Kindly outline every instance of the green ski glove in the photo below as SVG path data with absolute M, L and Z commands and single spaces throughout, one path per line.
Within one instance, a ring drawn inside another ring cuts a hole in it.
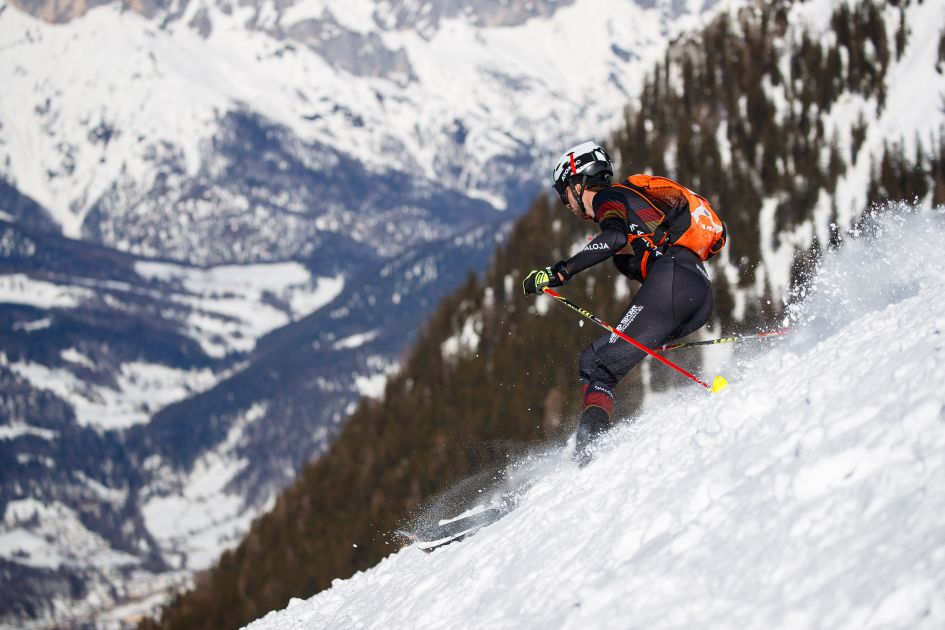
M 525 298 L 532 294 L 538 294 L 542 293 L 545 287 L 557 287 L 563 284 L 559 279 L 552 267 L 547 267 L 543 269 L 532 270 L 523 281 L 523 289 Z

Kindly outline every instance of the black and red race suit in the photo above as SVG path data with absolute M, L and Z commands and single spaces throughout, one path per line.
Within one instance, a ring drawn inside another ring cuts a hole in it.
M 621 273 L 642 284 L 615 327 L 647 347 L 655 347 L 690 334 L 707 323 L 713 308 L 712 289 L 700 256 L 688 247 L 676 243 L 672 234 L 681 232 L 674 223 L 675 216 L 688 223 L 690 201 L 681 192 L 669 189 L 653 192 L 624 184 L 616 184 L 598 191 L 593 200 L 594 221 L 598 223 L 601 231 L 590 243 L 564 264 L 566 275 L 570 276 L 610 258 Z M 602 407 L 610 416 L 615 386 L 646 354 L 610 332 L 598 338 L 582 352 L 579 363 L 584 405 Z M 724 246 L 724 229 L 715 238 Z

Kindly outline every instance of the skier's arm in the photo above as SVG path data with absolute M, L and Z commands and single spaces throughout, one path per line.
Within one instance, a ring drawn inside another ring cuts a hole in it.
M 566 281 L 572 276 L 577 273 L 611 258 L 628 243 L 626 215 L 625 211 L 609 213 L 600 224 L 601 232 L 584 248 L 568 260 L 559 262 L 552 268 L 559 276 L 562 281 Z

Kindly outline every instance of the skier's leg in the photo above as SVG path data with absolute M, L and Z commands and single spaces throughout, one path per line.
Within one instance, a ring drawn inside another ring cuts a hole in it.
M 654 263 L 650 273 L 616 327 L 645 346 L 654 347 L 665 342 L 670 335 L 680 332 L 688 333 L 705 324 L 712 309 L 712 295 L 708 280 L 694 270 L 675 261 L 673 255 Z M 613 391 L 619 381 L 646 356 L 644 352 L 613 334 L 608 333 L 598 338 L 582 352 L 579 362 L 584 406 L 577 436 L 579 455 L 599 433 L 609 428 L 613 404 Z
M 643 352 L 610 332 L 597 338 L 580 354 L 579 365 L 582 386 L 583 408 L 576 439 L 576 453 L 580 463 L 587 463 L 587 446 L 601 433 L 610 428 L 613 405 L 613 391 L 619 381 L 645 356 Z M 672 319 L 671 277 L 673 268 L 671 264 L 665 267 L 668 273 L 658 273 L 655 268 L 615 327 L 646 346 L 649 339 L 668 335 L 677 325 Z
M 670 332 L 667 338 L 657 344 L 661 345 L 685 337 L 702 327 L 707 323 L 714 307 L 714 299 L 710 285 L 705 275 L 700 262 L 694 256 L 690 259 L 684 259 L 676 265 L 675 287 L 673 299 L 675 313 L 679 316 L 683 316 L 677 327 Z

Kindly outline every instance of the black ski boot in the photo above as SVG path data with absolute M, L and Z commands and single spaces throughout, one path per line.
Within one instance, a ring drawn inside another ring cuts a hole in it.
M 575 461 L 583 468 L 591 461 L 590 447 L 600 434 L 609 429 L 611 425 L 610 415 L 602 408 L 597 406 L 587 406 L 582 414 L 576 436 L 576 446 L 574 456 Z

